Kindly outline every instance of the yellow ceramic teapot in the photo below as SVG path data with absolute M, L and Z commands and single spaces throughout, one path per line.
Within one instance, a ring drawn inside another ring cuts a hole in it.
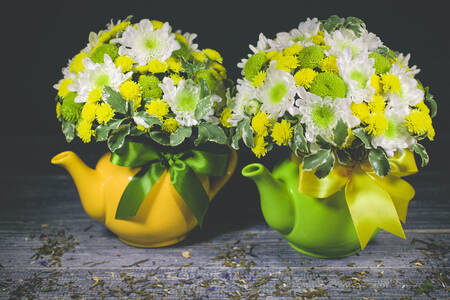
M 121 196 L 131 179 L 142 168 L 131 168 L 116 165 L 110 162 L 110 153 L 103 155 L 97 163 L 95 170 L 87 166 L 74 152 L 66 151 L 52 157 L 51 164 L 60 165 L 68 171 L 72 177 L 78 190 L 83 208 L 90 217 L 104 223 L 106 227 L 118 236 L 120 240 L 130 245 L 141 247 L 164 247 L 182 241 L 193 228 L 197 225 L 197 221 L 190 209 L 172 185 L 167 169 L 151 189 L 145 198 L 135 216 L 127 219 L 116 219 L 115 215 Z M 225 175 L 211 179 L 207 175 L 196 174 L 208 196 L 210 201 L 230 178 L 235 169 L 237 161 L 237 154 L 235 150 L 231 150 L 230 157 Z

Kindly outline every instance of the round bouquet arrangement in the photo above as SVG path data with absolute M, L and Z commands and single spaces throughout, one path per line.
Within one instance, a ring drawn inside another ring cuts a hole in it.
M 230 176 L 235 162 L 235 152 L 226 147 L 227 136 L 219 120 L 220 113 L 225 105 L 226 71 L 222 64 L 222 56 L 215 50 L 207 48 L 200 50 L 194 40 L 197 34 L 174 32 L 168 23 L 145 19 L 133 24 L 129 17 L 124 20 L 108 24 L 105 30 L 90 34 L 87 46 L 74 56 L 62 71 L 64 77 L 54 86 L 57 91 L 56 104 L 57 119 L 62 123 L 62 130 L 68 143 L 78 136 L 85 144 L 92 141 L 106 142 L 110 152 L 105 166 L 99 161 L 97 169 L 105 168 L 112 173 L 110 164 L 127 168 L 133 174 L 115 194 L 119 194 L 118 199 L 113 201 L 110 216 L 106 212 L 106 218 L 113 218 L 118 228 L 124 225 L 116 220 L 132 220 L 139 217 L 139 213 L 153 187 L 168 178 L 167 193 L 173 196 L 174 205 L 183 215 L 178 224 L 171 222 L 172 226 L 191 227 L 196 221 L 201 224 L 210 199 Z M 151 244 L 155 241 L 136 238 L 128 243 L 140 245 Z M 168 218 L 168 213 L 159 211 L 152 219 Z M 91 212 L 95 219 L 104 219 L 105 212 Z M 79 192 L 86 210 L 92 200 L 83 200 L 84 192 Z M 54 163 L 64 164 L 60 160 L 68 155 L 55 159 Z M 215 176 L 217 180 L 209 182 L 208 176 Z M 195 218 L 186 217 L 191 211 Z
M 239 139 L 258 157 L 264 156 L 275 146 L 288 146 L 300 168 L 296 175 L 299 194 L 318 199 L 324 199 L 341 192 L 348 208 L 360 244 L 363 249 L 376 229 L 381 228 L 404 237 L 399 218 L 404 222 L 408 203 L 414 194 L 413 188 L 400 177 L 417 172 L 413 152 L 417 153 L 422 159 L 422 167 L 428 163 L 428 156 L 421 142 L 425 139 L 433 140 L 435 133 L 431 120 L 436 115 L 436 104 L 431 94 L 415 77 L 419 71 L 418 67 L 409 65 L 410 56 L 391 50 L 375 34 L 368 32 L 363 21 L 354 17 L 343 18 L 332 16 L 326 20 L 308 19 L 290 32 L 279 32 L 274 39 L 267 38 L 261 33 L 256 46 L 249 45 L 252 53 L 238 64 L 242 71 L 243 78 L 238 80 L 236 93 L 226 109 L 228 116 L 224 125 L 233 126 L 233 147 L 239 148 Z

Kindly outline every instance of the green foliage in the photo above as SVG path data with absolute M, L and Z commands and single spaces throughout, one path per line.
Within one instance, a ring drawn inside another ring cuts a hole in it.
M 95 137 L 98 142 L 107 140 L 109 134 L 111 130 L 114 130 L 118 128 L 125 119 L 119 119 L 117 120 L 112 120 L 110 121 L 106 124 L 102 124 L 97 127 L 95 131 Z
M 343 28 L 345 28 L 353 31 L 358 38 L 361 34 L 361 29 L 365 29 L 366 27 L 365 23 L 360 19 L 355 17 L 340 18 L 340 17 L 336 15 L 332 15 L 326 20 L 322 21 L 322 28 L 329 32 L 330 33 L 336 30 Z
M 293 137 L 291 141 L 290 146 L 291 150 L 298 156 L 300 156 L 300 154 L 308 153 L 309 152 L 308 145 L 306 139 L 304 135 L 304 130 L 302 124 L 298 121 L 294 128 Z
M 65 136 L 67 142 L 69 143 L 74 139 L 75 135 L 75 124 L 72 123 L 68 121 L 63 120 L 62 123 L 62 131 Z
M 436 116 L 437 112 L 437 104 L 435 100 L 433 95 L 429 92 L 429 87 L 427 87 L 423 90 L 425 90 L 425 94 L 424 99 L 425 102 L 428 106 L 430 110 L 430 114 L 431 118 L 434 118 Z
M 373 149 L 369 151 L 369 156 L 368 154 L 369 161 L 373 169 L 378 176 L 383 177 L 387 175 L 390 171 L 390 165 L 387 157 L 385 153 L 381 148 L 376 148 L 378 149 Z
M 421 167 L 425 167 L 429 162 L 429 156 L 424 146 L 418 143 L 417 143 L 410 149 L 420 156 L 421 160 Z
M 337 123 L 337 124 L 333 131 L 334 141 L 335 144 L 339 147 L 340 147 L 345 143 L 348 136 L 348 128 L 347 124 L 340 119 Z
M 124 125 L 120 125 L 117 129 L 112 130 L 110 135 L 107 141 L 108 148 L 109 148 L 111 152 L 113 152 L 122 147 L 124 143 L 126 136 L 129 135 L 130 131 L 130 124 L 122 124 Z
M 392 50 L 384 46 L 381 46 L 376 49 L 375 48 L 376 53 L 380 54 L 386 58 L 391 59 L 395 59 L 395 55 Z
M 78 120 L 81 114 L 82 106 L 83 108 L 83 103 L 75 103 L 74 100 L 77 94 L 75 92 L 71 92 L 64 98 L 62 103 L 61 110 L 61 114 L 64 120 L 69 122 L 72 123 L 76 123 Z
M 363 128 L 360 128 L 353 130 L 353 135 L 357 137 L 364 145 L 366 149 L 370 149 L 374 148 L 372 147 L 369 135 L 367 134 Z
M 212 123 L 202 122 L 198 127 L 198 136 L 196 140 L 194 142 L 195 146 L 199 146 L 198 145 L 209 141 L 214 142 L 220 144 L 225 144 L 227 141 L 227 137 L 225 133 L 222 128 L 217 125 L 211 124 Z
M 330 157 L 331 150 L 329 149 L 321 149 L 315 153 L 305 156 L 303 160 L 303 169 L 309 171 L 313 170 L 325 163 L 327 162 L 329 155 Z
M 157 125 L 162 126 L 162 121 L 157 117 L 150 115 L 145 111 L 140 111 L 136 113 L 135 113 L 133 117 L 134 120 L 136 124 L 141 124 L 139 125 L 145 124 L 145 126 L 143 127 L 150 128 L 154 125 Z
M 265 54 L 261 52 L 253 55 L 248 59 L 243 69 L 243 72 L 246 79 L 252 81 L 253 79 L 258 73 L 260 71 L 266 60 L 265 55 Z
M 121 95 L 121 94 L 115 91 L 108 86 L 104 86 L 103 92 L 105 96 L 105 102 L 111 106 L 111 108 L 122 114 L 126 114 L 128 107 L 128 103 Z
M 199 62 L 195 60 L 191 63 L 184 59 L 181 59 L 182 67 L 187 74 L 188 76 L 188 78 L 194 78 L 196 73 L 202 68 L 202 63 Z
M 323 178 L 327 176 L 330 173 L 334 166 L 335 160 L 335 156 L 334 158 L 333 152 L 329 152 L 329 154 L 324 163 L 317 167 L 315 174 L 318 178 Z
M 216 88 L 216 84 L 217 82 L 214 77 L 208 69 L 201 69 L 196 73 L 196 77 L 200 84 L 201 80 L 205 81 L 210 91 L 214 91 Z
M 192 134 L 192 128 L 190 127 L 186 127 L 182 126 L 184 127 L 179 127 L 175 132 L 170 135 L 170 145 L 173 146 L 177 146 L 181 144 L 185 139 L 190 137 Z
M 306 47 L 298 54 L 298 58 L 299 66 L 302 68 L 310 68 L 312 69 L 317 68 L 320 62 L 325 56 L 323 49 L 319 46 L 317 45 L 314 45 Z
M 186 60 L 188 60 L 190 56 L 191 52 L 191 51 L 186 45 L 183 41 L 179 40 L 177 36 L 176 39 L 178 42 L 181 48 L 173 52 L 173 55 L 179 58 Z
M 118 47 L 112 44 L 102 44 L 102 45 L 95 49 L 93 53 L 92 53 L 90 57 L 93 62 L 96 63 L 103 63 L 104 61 L 104 54 L 108 54 L 112 60 L 113 61 L 119 56 L 118 51 Z
M 156 130 L 154 131 L 150 131 L 149 134 L 152 139 L 153 140 L 159 144 L 165 146 L 170 146 L 170 138 L 169 134 L 163 131 Z
M 239 147 L 239 141 L 242 139 L 244 143 L 247 147 L 252 148 L 254 144 L 253 134 L 253 130 L 250 124 L 251 123 L 249 118 L 245 118 L 241 120 L 237 124 L 236 128 L 236 132 L 232 138 L 232 142 L 231 146 L 238 151 Z

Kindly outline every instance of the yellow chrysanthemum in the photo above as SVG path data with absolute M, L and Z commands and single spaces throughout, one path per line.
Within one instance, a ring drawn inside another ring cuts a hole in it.
M 166 61 L 167 64 L 169 69 L 177 73 L 183 70 L 181 62 L 179 59 L 173 57 L 169 57 Z
M 265 147 L 266 147 L 268 143 L 265 141 L 263 136 L 259 135 L 257 135 L 254 139 L 254 145 L 251 150 L 255 155 L 258 158 L 260 158 L 266 155 L 267 151 Z
M 215 50 L 208 48 L 202 50 L 205 55 L 211 60 L 216 61 L 220 63 L 224 62 L 223 61 L 223 59 L 219 52 Z
M 56 116 L 58 120 L 61 116 L 61 103 L 59 102 L 57 102 L 56 107 Z
M 296 84 L 297 85 L 305 87 L 308 90 L 311 86 L 312 81 L 313 81 L 318 74 L 317 72 L 310 68 L 304 68 L 302 69 L 301 69 L 295 73 L 294 77 Z
M 102 93 L 101 89 L 97 88 L 95 88 L 91 90 L 88 95 L 87 100 L 88 103 L 93 103 L 97 102 L 101 99 Z
M 117 67 L 121 67 L 122 72 L 124 73 L 130 71 L 132 68 L 134 63 L 132 57 L 128 56 L 120 56 L 116 58 L 114 62 L 116 66 Z
M 113 26 L 109 32 L 111 36 L 117 35 L 116 34 L 120 31 L 122 31 L 126 29 L 130 24 L 130 22 L 129 21 L 125 21 Z
M 213 76 L 216 80 L 221 80 L 222 78 L 221 74 L 214 69 L 209 69 L 209 71 Z
M 257 87 L 261 86 L 264 81 L 266 77 L 266 72 L 262 71 L 259 71 L 255 77 L 254 76 L 252 84 L 256 87 Z
M 265 56 L 267 60 L 271 60 L 275 59 L 275 60 L 279 57 L 283 55 L 284 54 L 276 51 L 270 51 L 266 53 L 265 52 Z
M 381 81 L 380 77 L 376 74 L 373 74 L 371 78 L 371 86 L 375 88 L 375 94 L 380 94 L 382 91 Z
M 114 117 L 115 111 L 115 110 L 110 107 L 107 103 L 102 103 L 102 104 L 98 106 L 96 113 L 96 118 L 99 124 L 105 124 L 108 122 Z
M 220 120 L 221 124 L 225 127 L 229 127 L 233 126 L 227 121 L 231 118 L 232 114 L 232 110 L 230 108 L 226 107 L 222 112 L 220 116 Z
M 166 132 L 171 133 L 175 132 L 180 125 L 176 119 L 172 118 L 167 118 L 169 119 L 164 120 L 162 127 L 162 130 Z
M 175 33 L 176 39 L 181 42 L 186 46 L 188 46 L 188 42 L 186 38 L 186 37 L 179 33 Z
M 259 111 L 252 119 L 251 126 L 257 135 L 264 136 L 268 135 L 268 131 L 267 127 L 270 123 L 270 119 L 269 121 L 268 116 L 265 112 Z
M 226 68 L 222 65 L 216 62 L 212 62 L 210 66 L 216 70 L 217 70 L 221 77 L 221 78 L 225 79 L 227 77 L 226 74 Z
M 77 124 L 77 134 L 84 143 L 89 143 L 91 140 L 91 138 L 94 134 L 95 133 L 93 129 L 92 131 L 92 123 L 83 120 Z
M 288 143 L 291 139 L 293 134 L 293 129 L 294 129 L 289 122 L 283 119 L 281 122 L 276 122 L 273 126 L 272 130 L 271 135 L 275 143 L 280 146 L 283 145 L 288 145 Z
M 147 128 L 141 125 L 137 125 L 136 129 L 137 128 L 139 130 L 147 133 L 151 131 L 149 130 L 152 128 Z
M 322 71 L 327 72 L 339 73 L 339 70 L 337 65 L 336 58 L 335 56 L 329 56 L 321 60 L 320 64 L 319 62 L 319 67 Z
M 178 85 L 178 84 L 181 80 L 185 80 L 186 79 L 182 76 L 176 73 L 173 73 L 168 76 L 173 80 L 174 84 L 174 85 Z
M 374 113 L 383 113 L 385 108 L 385 102 L 384 98 L 380 95 L 377 94 L 373 96 L 373 100 L 367 104 L 371 112 Z
M 429 128 L 427 128 L 427 136 L 430 141 L 433 141 L 435 136 L 435 131 L 433 126 L 431 124 Z
M 399 78 L 395 75 L 391 74 L 385 74 L 381 75 L 381 83 L 383 87 L 384 92 L 386 92 L 390 91 L 396 93 L 398 93 L 400 90 L 401 86 Z
M 162 73 L 167 71 L 168 67 L 168 65 L 164 62 L 160 61 L 156 59 L 153 59 L 149 61 L 147 65 L 148 69 L 149 72 L 156 73 Z
M 324 39 L 324 35 L 319 33 L 317 34 L 312 36 L 308 38 L 308 40 L 313 42 L 314 44 L 321 45 L 325 45 Z
M 203 52 L 197 51 L 193 51 L 192 54 L 193 58 L 198 61 L 200 62 L 204 62 L 206 60 L 206 56 Z
M 96 116 L 96 113 L 98 105 L 94 102 L 87 102 L 83 107 L 81 113 L 81 118 L 85 121 L 91 123 L 93 122 Z
M 376 114 L 372 114 L 366 118 L 365 123 L 367 123 L 367 125 L 364 129 L 366 130 L 365 131 L 374 136 L 378 136 L 384 133 L 388 128 L 388 120 L 384 114 L 382 113 L 374 113 Z
M 148 72 L 148 65 L 145 65 L 141 66 L 137 66 L 135 67 L 135 71 L 140 73 L 144 73 Z
M 425 101 L 422 101 L 417 104 L 416 105 L 417 108 L 422 111 L 427 113 L 427 115 L 430 111 L 428 107 L 424 102 Z
M 128 80 L 121 84 L 119 91 L 125 100 L 134 100 L 139 98 L 141 91 L 139 85 L 135 82 L 131 80 Z
M 82 62 L 84 58 L 88 57 L 88 55 L 84 52 L 80 52 L 74 57 L 70 64 L 69 68 L 70 72 L 74 73 L 78 73 L 83 70 L 85 69 L 85 68 Z
M 292 69 L 293 69 L 297 68 L 299 64 L 297 58 L 297 57 L 290 55 L 282 55 L 276 58 L 276 68 L 280 70 L 283 70 L 288 72 Z
M 303 46 L 299 44 L 294 44 L 289 47 L 283 50 L 283 54 L 286 55 L 290 56 L 298 54 L 303 48 Z
M 411 111 L 409 115 L 405 117 L 405 125 L 408 129 L 408 131 L 414 134 L 421 135 L 425 134 L 432 125 L 432 121 L 431 118 L 428 113 L 425 112 L 417 109 Z
M 351 108 L 352 114 L 358 118 L 363 122 L 369 117 L 370 113 L 370 111 L 368 105 L 364 102 L 362 102 L 358 104 L 353 102 L 351 105 Z
M 153 29 L 156 30 L 163 27 L 164 23 L 160 21 L 156 20 L 151 20 L 152 26 L 153 24 Z
M 58 93 L 57 93 L 59 97 L 64 98 L 67 94 L 71 93 L 70 92 L 68 88 L 68 87 L 73 81 L 73 79 L 71 78 L 66 78 L 62 80 L 61 81 L 59 84 Z
M 148 114 L 156 116 L 160 119 L 162 120 L 164 116 L 168 115 L 169 109 L 169 104 L 166 102 L 160 99 L 154 99 L 148 104 L 146 104 L 146 110 Z

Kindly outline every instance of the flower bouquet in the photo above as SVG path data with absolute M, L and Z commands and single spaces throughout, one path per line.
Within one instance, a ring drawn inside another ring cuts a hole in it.
M 65 166 L 75 180 L 84 209 L 92 218 L 105 222 L 106 226 L 124 241 L 132 245 L 150 247 L 165 246 L 182 240 L 197 223 L 201 225 L 210 200 L 230 177 L 236 165 L 236 153 L 226 146 L 227 136 L 217 114 L 224 108 L 227 84 L 226 71 L 222 64 L 222 56 L 213 49 L 200 50 L 194 41 L 196 34 L 173 32 L 170 25 L 159 21 L 144 19 L 137 23 L 132 23 L 129 17 L 124 20 L 108 24 L 106 30 L 90 34 L 88 45 L 72 58 L 63 70 L 63 78 L 54 86 L 57 91 L 56 104 L 56 114 L 68 143 L 78 136 L 85 144 L 93 141 L 106 142 L 110 152 L 100 159 L 95 171 L 88 168 L 71 152 L 64 152 L 52 158 L 52 163 Z
M 326 20 L 308 19 L 290 32 L 279 32 L 274 39 L 267 38 L 261 33 L 256 46 L 249 45 L 252 53 L 238 64 L 242 71 L 243 79 L 238 79 L 236 93 L 225 109 L 227 117 L 225 125 L 233 127 L 232 146 L 238 149 L 240 139 L 258 158 L 266 155 L 275 145 L 288 148 L 292 154 L 291 158 L 275 168 L 272 175 L 260 164 L 252 164 L 244 168 L 242 174 L 255 180 L 260 191 L 262 210 L 269 225 L 282 233 L 294 248 L 304 253 L 322 257 L 333 257 L 349 255 L 363 248 L 379 228 L 405 238 L 400 221 L 405 222 L 408 203 L 414 194 L 414 189 L 401 177 L 417 172 L 413 153 L 419 154 L 424 167 L 428 162 L 428 155 L 421 141 L 425 139 L 433 140 L 435 133 L 431 120 L 436 115 L 436 104 L 431 93 L 415 77 L 419 69 L 408 64 L 410 56 L 391 50 L 374 34 L 367 31 L 363 21 L 354 17 L 343 18 L 332 16 Z

